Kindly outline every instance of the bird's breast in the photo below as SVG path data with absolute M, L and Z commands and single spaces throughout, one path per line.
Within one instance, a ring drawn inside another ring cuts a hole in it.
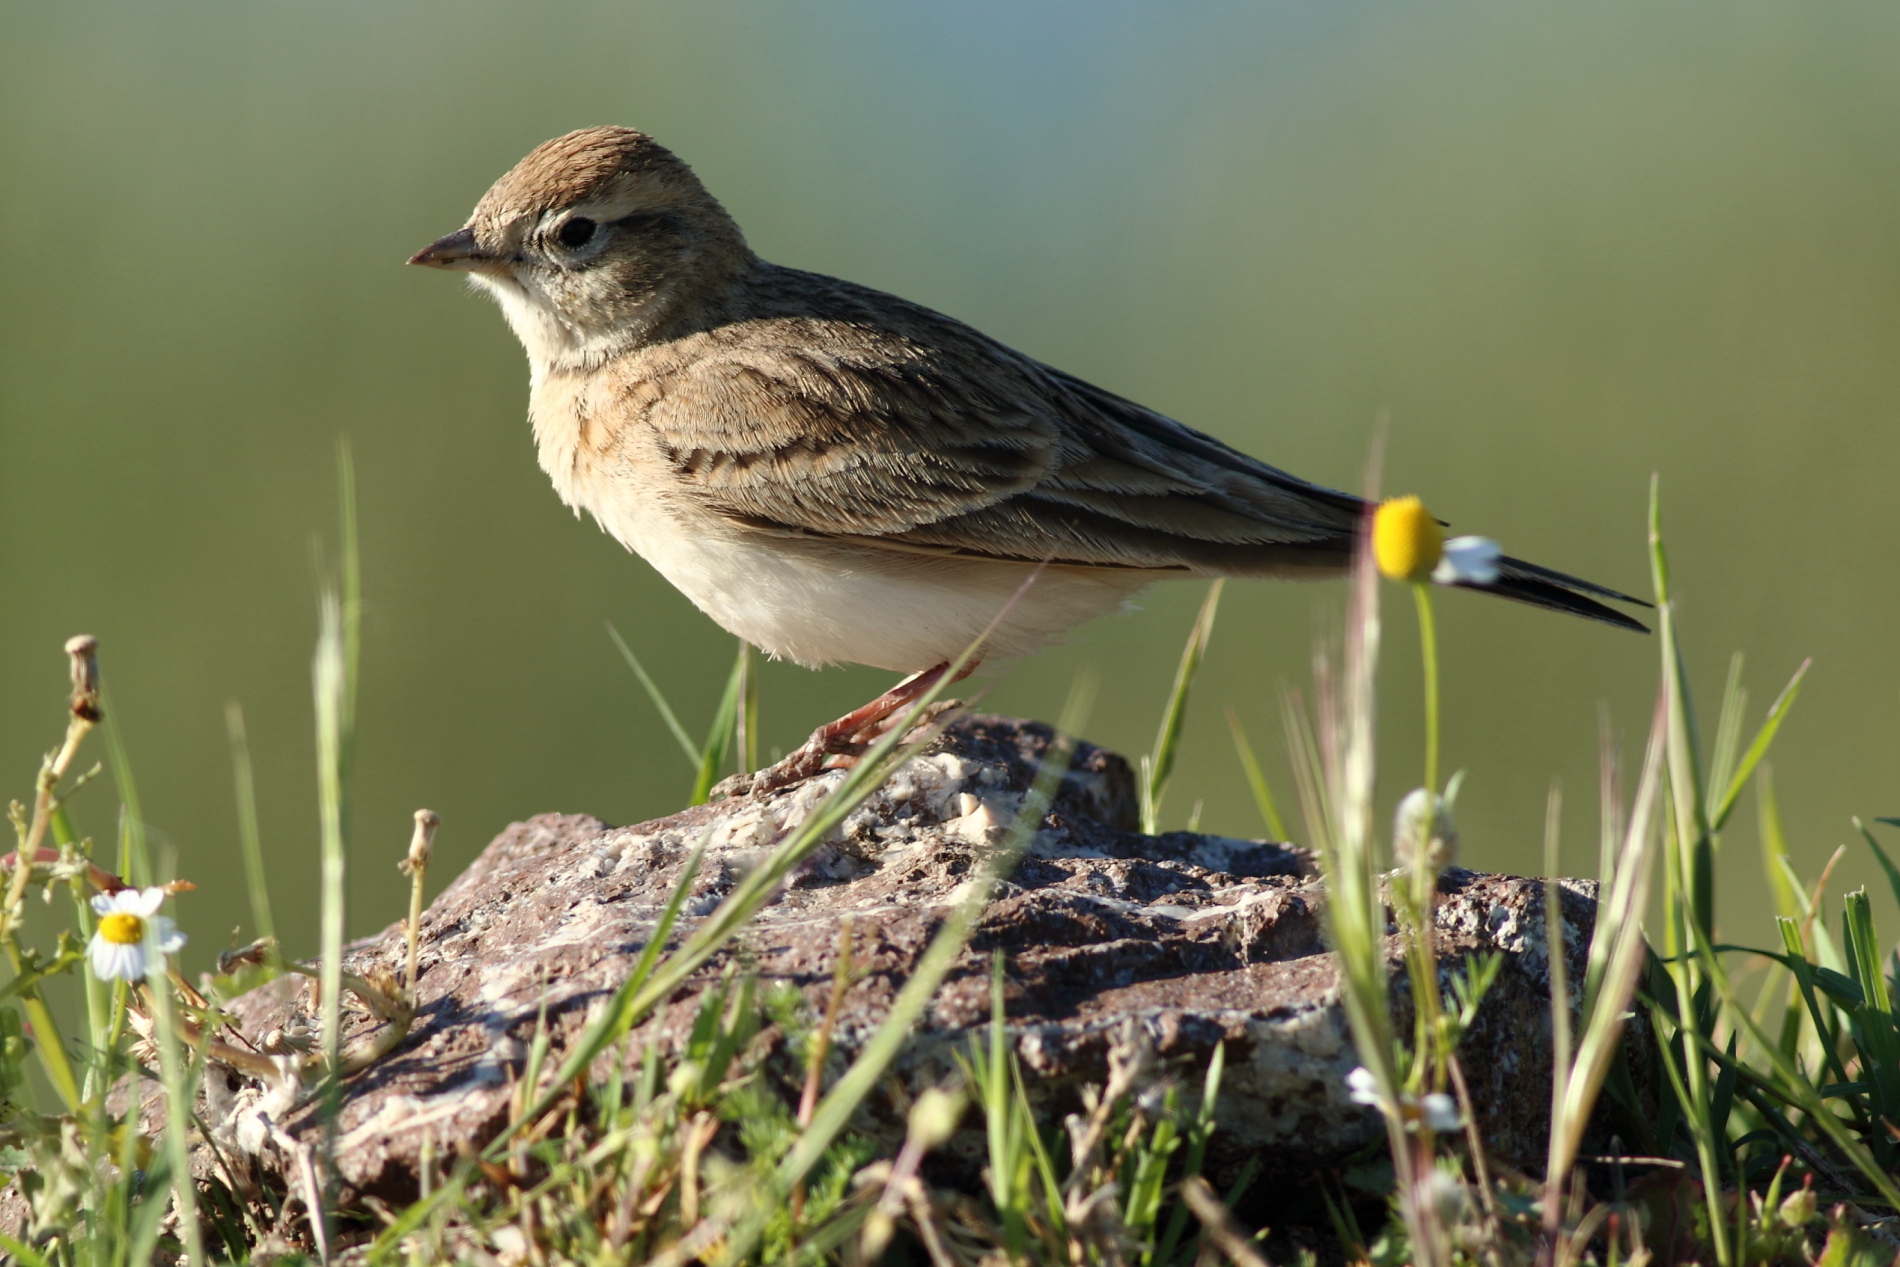
M 1119 569 L 1049 568 L 1021 589 L 1035 569 L 1022 564 L 892 551 L 815 536 L 764 531 L 734 522 L 698 503 L 677 487 L 677 473 L 643 437 L 639 393 L 584 377 L 536 374 L 531 394 L 531 414 L 540 462 L 565 503 L 592 516 L 606 532 L 643 558 L 717 624 L 772 655 L 812 666 L 849 661 L 907 673 L 955 658 L 1000 615 L 988 649 L 992 655 L 1020 655 L 1056 639 L 1074 624 L 1115 608 L 1150 577 Z

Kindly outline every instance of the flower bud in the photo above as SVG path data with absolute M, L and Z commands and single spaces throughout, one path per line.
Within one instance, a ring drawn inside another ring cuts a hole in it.
M 1798 1230 L 1808 1225 L 1816 1216 L 1818 1203 L 1809 1179 L 1799 1189 L 1788 1196 L 1780 1205 L 1777 1215 L 1784 1226 L 1792 1230 Z
M 1410 495 L 1387 500 L 1375 511 L 1372 529 L 1372 548 L 1374 560 L 1380 572 L 1390 579 L 1417 582 L 1427 580 L 1443 554 L 1443 538 L 1437 523 L 1419 498 Z
M 1440 871 L 1456 858 L 1458 839 L 1446 798 L 1434 795 L 1426 789 L 1418 788 L 1407 794 L 1396 809 L 1394 828 L 1394 858 L 1398 865 L 1409 869 L 1422 864 L 1434 872 Z
M 932 1087 L 920 1093 L 909 1114 L 908 1131 L 910 1138 L 926 1149 L 938 1147 L 952 1135 L 963 1115 L 965 1101 L 963 1093 Z

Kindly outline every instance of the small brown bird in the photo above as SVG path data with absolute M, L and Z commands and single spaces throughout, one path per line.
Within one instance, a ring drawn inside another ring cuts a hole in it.
M 772 655 L 815 667 L 845 660 L 913 675 L 892 691 L 822 729 L 756 787 L 803 778 L 919 695 L 1007 608 L 983 649 L 1000 657 L 1029 653 L 1158 579 L 1188 575 L 1320 578 L 1345 571 L 1365 507 L 1359 498 L 1300 480 L 1155 412 L 1027 357 L 957 321 L 887 293 L 762 261 L 685 163 L 640 131 L 597 126 L 541 144 L 483 195 L 466 225 L 417 252 L 409 263 L 462 271 L 498 301 L 531 361 L 530 415 L 540 461 L 561 497 L 647 561 L 721 626 Z M 1635 599 L 1569 576 L 1506 557 L 1491 592 L 1632 629 L 1644 626 L 1590 598 Z

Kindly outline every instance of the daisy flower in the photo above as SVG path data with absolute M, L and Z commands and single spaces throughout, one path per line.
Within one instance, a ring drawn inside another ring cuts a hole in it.
M 1444 549 L 1443 538 L 1436 521 L 1418 497 L 1409 495 L 1390 499 L 1380 505 L 1374 514 L 1371 537 L 1372 552 L 1379 571 L 1389 579 L 1420 582 L 1432 576 L 1435 567 L 1440 564 Z
M 1440 1133 L 1453 1133 L 1462 1129 L 1463 1122 L 1455 1102 L 1450 1095 L 1439 1093 L 1432 1093 L 1421 1097 L 1420 1104 L 1423 1121 L 1432 1131 Z
M 1487 586 L 1496 583 L 1501 549 L 1494 540 L 1478 536 L 1461 536 L 1445 540 L 1434 517 L 1417 496 L 1402 496 L 1383 502 L 1374 513 L 1371 544 L 1375 562 L 1381 573 L 1391 579 L 1416 583 L 1428 580 L 1440 585 L 1468 585 Z
M 1495 540 L 1477 536 L 1459 536 L 1443 542 L 1441 557 L 1431 571 L 1431 580 L 1440 585 L 1465 584 L 1483 586 L 1494 584 L 1499 576 L 1498 563 L 1502 550 Z
M 153 971 L 162 970 L 164 957 L 181 949 L 187 940 L 170 918 L 156 914 L 166 895 L 162 887 L 150 887 L 142 890 L 128 889 L 92 897 L 91 905 L 99 919 L 88 947 L 88 961 L 93 975 L 101 980 L 137 981 Z

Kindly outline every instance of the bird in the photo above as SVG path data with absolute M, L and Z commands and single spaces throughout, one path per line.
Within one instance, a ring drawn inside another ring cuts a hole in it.
M 868 286 L 764 261 L 687 164 L 645 132 L 604 125 L 571 132 L 540 144 L 482 194 L 466 224 L 415 252 L 409 264 L 461 272 L 498 303 L 530 362 L 529 416 L 539 462 L 562 500 L 644 559 L 716 623 L 769 655 L 813 668 L 846 661 L 909 675 L 888 692 L 827 725 L 745 788 L 756 793 L 803 779 L 856 750 L 959 665 L 974 668 L 973 643 L 989 657 L 1025 656 L 1170 576 L 1321 578 L 1345 573 L 1369 506 L 1362 498 L 1298 478 L 1155 411 L 1025 355 L 949 316 Z M 1645 626 L 1599 600 L 1640 602 L 1614 590 L 1506 556 L 1488 592 L 1634 630 Z

